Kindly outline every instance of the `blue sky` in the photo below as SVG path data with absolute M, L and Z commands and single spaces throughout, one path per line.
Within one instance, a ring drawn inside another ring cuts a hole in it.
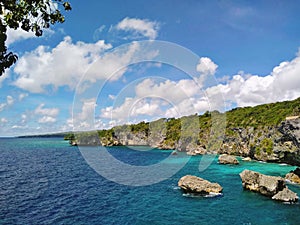
M 9 31 L 8 41 L 9 49 L 18 53 L 20 61 L 0 78 L 0 136 L 8 136 L 65 131 L 76 129 L 85 130 L 107 128 L 119 124 L 138 122 L 142 120 L 150 121 L 162 117 L 176 117 L 198 113 L 216 108 L 222 110 L 238 106 L 248 106 L 292 99 L 300 97 L 300 1 L 206 1 L 196 0 L 178 1 L 174 0 L 150 1 L 131 1 L 99 0 L 80 1 L 71 1 L 73 10 L 66 13 L 66 22 L 52 27 L 40 38 L 18 31 Z M 164 50 L 152 47 L 145 51 L 148 40 L 168 46 L 166 63 L 158 60 Z M 194 70 L 192 76 L 177 65 L 187 65 Z

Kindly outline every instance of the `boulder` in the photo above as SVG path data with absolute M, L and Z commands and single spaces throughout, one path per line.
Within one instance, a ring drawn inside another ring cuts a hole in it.
M 240 175 L 242 182 L 244 188 L 253 191 L 261 193 L 263 195 L 269 196 L 271 197 L 278 193 L 278 192 L 283 190 L 286 186 L 283 178 L 274 176 L 269 176 L 253 171 L 248 170 L 244 170 Z
M 298 197 L 297 194 L 290 190 L 286 187 L 281 191 L 280 191 L 271 198 L 274 200 L 288 202 L 296 202 L 298 201 Z
M 236 158 L 236 157 L 230 155 L 224 154 L 223 154 L 219 156 L 218 161 L 221 164 L 239 164 L 239 162 Z
M 241 160 L 246 161 L 251 161 L 253 160 L 249 157 L 245 157 Z
M 221 193 L 223 189 L 218 183 L 212 183 L 206 180 L 199 177 L 190 175 L 186 175 L 179 180 L 178 185 L 185 193 L 205 194 L 214 193 Z
M 286 173 L 285 179 L 286 179 L 294 183 L 296 183 L 300 184 L 300 169 L 299 167 L 295 169 L 296 170 L 290 171 L 287 175 Z

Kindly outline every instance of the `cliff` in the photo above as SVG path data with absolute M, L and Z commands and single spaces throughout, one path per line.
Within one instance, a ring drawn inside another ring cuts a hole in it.
M 191 155 L 204 154 L 225 154 L 241 156 L 264 161 L 286 163 L 300 166 L 300 98 L 295 100 L 261 105 L 253 107 L 236 108 L 225 113 L 213 112 L 207 112 L 202 115 L 193 115 L 176 119 L 177 118 L 164 118 L 150 123 L 142 122 L 137 124 L 118 126 L 108 130 L 104 130 L 89 132 L 81 132 L 67 138 L 74 145 L 101 145 L 105 146 L 128 145 L 147 145 L 162 149 L 175 149 L 178 151 L 184 151 Z M 219 126 L 217 119 L 220 115 L 226 118 L 226 127 L 224 127 L 224 133 L 217 134 L 212 134 L 212 126 Z

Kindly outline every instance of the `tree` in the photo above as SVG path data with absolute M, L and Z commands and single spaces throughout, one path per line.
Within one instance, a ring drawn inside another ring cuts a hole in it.
M 8 51 L 6 44 L 7 37 L 6 33 L 8 28 L 15 29 L 21 28 L 23 30 L 27 32 L 34 32 L 37 37 L 41 37 L 43 33 L 43 29 L 46 29 L 53 25 L 57 23 L 62 23 L 66 20 L 59 10 L 62 7 L 66 11 L 72 10 L 70 3 L 64 0 L 0 0 L 0 66 L 0 77 L 4 73 L 6 69 L 10 67 L 17 61 L 18 57 L 15 53 Z

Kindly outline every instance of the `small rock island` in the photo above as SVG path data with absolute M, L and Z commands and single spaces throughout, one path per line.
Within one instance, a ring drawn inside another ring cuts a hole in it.
M 223 189 L 221 185 L 217 183 L 211 183 L 211 182 L 196 176 L 188 175 L 186 175 L 179 180 L 178 185 L 185 193 L 189 193 L 202 195 L 213 194 L 217 194 L 221 193 Z
M 247 189 L 251 191 L 257 192 L 263 195 L 270 197 L 274 200 L 276 200 L 286 202 L 290 202 L 292 203 L 298 201 L 298 197 L 297 194 L 292 191 L 288 189 L 283 178 L 275 176 L 270 176 L 259 173 L 254 171 L 248 170 L 244 170 L 244 171 L 240 173 L 240 175 L 244 189 Z

